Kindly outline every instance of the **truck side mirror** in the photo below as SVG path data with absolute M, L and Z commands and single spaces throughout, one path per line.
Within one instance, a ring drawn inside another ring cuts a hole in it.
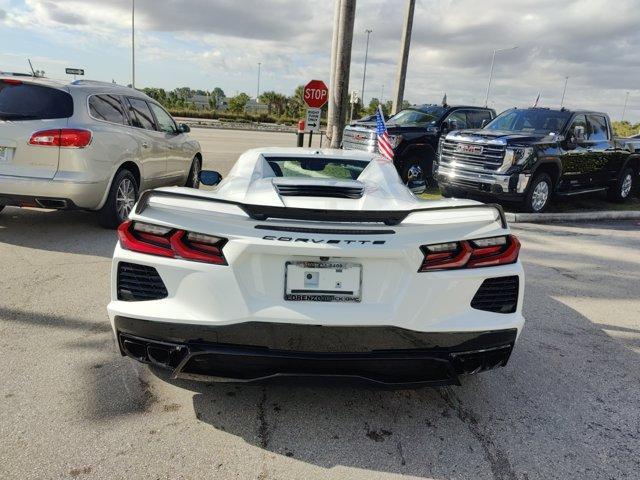
M 445 134 L 449 131 L 450 131 L 450 125 L 448 121 L 443 121 L 441 125 L 441 131 L 444 135 Z

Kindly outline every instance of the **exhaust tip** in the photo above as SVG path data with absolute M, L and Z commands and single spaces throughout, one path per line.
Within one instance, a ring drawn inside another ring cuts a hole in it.
M 43 208 L 54 209 L 64 209 L 68 208 L 68 204 L 67 200 L 61 199 L 36 198 L 35 200 L 38 205 Z

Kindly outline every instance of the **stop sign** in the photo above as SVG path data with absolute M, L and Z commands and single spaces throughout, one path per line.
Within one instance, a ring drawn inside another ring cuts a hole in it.
M 304 88 L 304 100 L 308 107 L 313 108 L 320 108 L 325 105 L 328 100 L 328 89 L 324 82 L 320 80 L 311 80 Z

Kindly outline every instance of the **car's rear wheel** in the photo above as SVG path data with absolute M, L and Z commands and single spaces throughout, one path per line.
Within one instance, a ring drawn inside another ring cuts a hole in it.
M 618 202 L 622 202 L 626 201 L 630 197 L 633 186 L 633 173 L 634 173 L 632 168 L 626 168 L 622 173 L 616 183 L 616 184 L 611 187 L 608 192 L 608 198 L 613 201 Z
M 201 170 L 202 164 L 201 160 L 199 156 L 195 156 L 192 162 L 191 168 L 188 176 L 187 181 L 185 186 L 198 189 L 200 185 L 199 174 Z
M 538 173 L 533 179 L 527 192 L 522 206 L 524 211 L 532 213 L 542 213 L 548 206 L 551 199 L 553 188 L 553 183 L 551 177 L 546 173 Z
M 423 180 L 428 184 L 433 183 L 432 168 L 432 161 L 426 158 L 422 158 L 417 156 L 414 156 L 407 159 L 404 163 L 401 173 L 402 180 L 406 185 L 409 180 Z
M 112 183 L 105 205 L 98 211 L 98 220 L 100 225 L 106 228 L 115 228 L 127 219 L 138 197 L 138 185 L 134 176 L 129 170 L 123 169 L 117 173 Z

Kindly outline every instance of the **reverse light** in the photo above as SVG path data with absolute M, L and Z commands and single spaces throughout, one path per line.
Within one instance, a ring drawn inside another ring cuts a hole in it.
M 117 230 L 122 248 L 133 251 L 147 254 L 223 265 L 228 265 L 221 249 L 228 240 L 223 238 L 145 223 L 128 220 L 122 223 Z
M 67 148 L 84 148 L 91 142 L 92 134 L 89 130 L 77 129 L 50 129 L 36 132 L 32 134 L 28 142 L 30 145 L 49 146 Z
M 419 272 L 438 270 L 466 268 L 475 268 L 515 263 L 519 255 L 520 244 L 516 237 L 512 235 L 494 237 L 428 245 L 421 246 L 424 257 Z

